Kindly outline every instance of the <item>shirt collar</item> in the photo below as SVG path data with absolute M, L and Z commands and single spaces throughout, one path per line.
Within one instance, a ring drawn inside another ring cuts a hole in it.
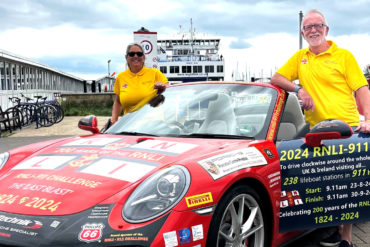
M 317 55 L 317 56 L 325 54 L 331 54 L 335 52 L 338 48 L 336 44 L 334 44 L 336 43 L 330 40 L 327 41 L 327 42 L 330 46 L 328 50 Z M 304 49 L 305 54 L 309 55 L 307 54 L 310 54 L 308 53 L 313 54 L 309 49 L 309 47 Z
M 129 75 L 134 77 L 135 76 L 142 76 L 145 72 L 146 68 L 147 69 L 144 65 L 141 70 L 139 72 L 135 73 L 134 73 L 130 71 L 132 70 L 128 69 Z

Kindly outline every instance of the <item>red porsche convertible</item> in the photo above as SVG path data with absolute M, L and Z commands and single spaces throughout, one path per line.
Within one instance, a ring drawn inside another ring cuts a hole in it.
M 17 148 L 0 155 L 0 245 L 9 246 L 173 246 L 211 247 L 232 246 L 280 246 L 302 233 L 285 228 L 279 231 L 280 219 L 295 220 L 292 208 L 310 204 L 304 193 L 300 193 L 300 199 L 293 199 L 299 192 L 291 187 L 298 184 L 301 175 L 288 175 L 288 181 L 281 174 L 281 160 L 289 161 L 288 165 L 296 164 L 298 160 L 289 151 L 308 144 L 307 156 L 299 156 L 314 160 L 312 148 L 321 144 L 320 139 L 343 138 L 340 131 L 326 131 L 326 135 L 320 135 L 320 130 L 302 139 L 308 130 L 296 97 L 268 84 L 211 82 L 173 85 L 165 90 L 163 104 L 154 108 L 148 105 L 136 112 L 126 115 L 104 133 L 99 132 L 95 116 L 88 116 L 80 120 L 79 127 L 91 131 L 91 135 L 53 140 Z M 284 144 L 283 140 L 298 140 L 293 149 L 289 141 L 286 149 L 278 149 L 277 145 Z M 282 196 L 290 193 L 291 197 L 285 201 Z M 282 213 L 280 208 L 290 208 L 289 212 Z M 317 218 L 316 227 L 322 226 Z M 289 190 L 282 189 L 285 184 Z M 334 136 L 329 133 L 340 133 Z

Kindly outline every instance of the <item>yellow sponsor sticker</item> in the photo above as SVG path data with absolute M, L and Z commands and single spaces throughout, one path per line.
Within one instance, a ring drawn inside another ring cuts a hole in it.
M 213 202 L 212 194 L 209 192 L 206 193 L 197 195 L 196 195 L 188 197 L 185 198 L 186 202 L 186 203 L 189 208 L 192 207 L 209 203 Z

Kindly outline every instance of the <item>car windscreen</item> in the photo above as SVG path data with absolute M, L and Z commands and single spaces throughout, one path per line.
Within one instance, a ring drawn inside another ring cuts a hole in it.
M 183 84 L 167 88 L 163 94 L 165 98 L 164 103 L 156 107 L 152 107 L 148 104 L 143 107 L 139 110 L 121 117 L 119 121 L 106 132 L 112 134 L 122 134 L 166 136 L 197 137 L 221 137 L 225 138 L 240 137 L 260 139 L 265 139 L 267 134 L 268 128 L 277 97 L 277 92 L 274 88 L 248 84 L 216 83 L 206 83 L 202 84 Z

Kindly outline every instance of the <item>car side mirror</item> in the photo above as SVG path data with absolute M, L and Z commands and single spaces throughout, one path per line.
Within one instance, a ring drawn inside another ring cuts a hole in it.
M 90 116 L 86 116 L 80 119 L 78 123 L 78 127 L 83 130 L 86 130 L 92 132 L 93 134 L 100 133 L 100 131 L 98 128 L 97 120 L 96 116 L 92 115 L 88 115 Z
M 306 145 L 313 147 L 321 146 L 322 144 L 322 140 L 329 139 L 341 139 L 348 138 L 352 136 L 353 132 L 352 128 L 346 123 L 340 120 L 335 120 L 331 119 L 329 120 L 325 120 L 315 125 L 308 134 L 305 135 L 305 141 Z

